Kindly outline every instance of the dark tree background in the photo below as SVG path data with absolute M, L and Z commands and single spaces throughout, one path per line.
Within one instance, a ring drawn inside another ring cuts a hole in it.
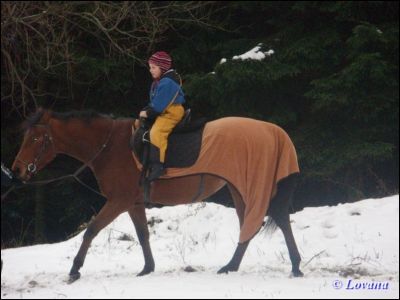
M 172 1 L 154 2 L 15 2 L 1 1 L 1 145 L 2 161 L 11 166 L 22 140 L 19 124 L 40 105 L 57 111 L 94 110 L 119 117 L 135 117 L 148 100 L 148 91 L 151 80 L 145 61 L 154 51 L 163 50 L 171 52 L 175 67 L 182 75 L 188 103 L 195 115 L 213 119 L 232 115 L 250 117 L 276 123 L 287 131 L 295 143 L 302 173 L 294 198 L 293 210 L 297 211 L 306 206 L 332 205 L 372 197 L 381 197 L 398 193 L 399 155 L 399 37 L 398 2 L 374 1 L 302 1 L 280 2 L 265 1 L 227 2 L 176 2 Z M 72 180 L 41 186 L 28 186 L 14 191 L 2 205 L 2 247 L 63 240 L 83 227 L 106 201 Z M 81 164 L 67 156 L 60 156 L 38 175 L 38 179 L 55 177 L 74 172 Z M 246 61 L 232 60 L 233 56 L 246 52 L 259 44 L 264 52 L 272 49 L 275 53 L 261 61 Z M 224 188 L 210 200 L 230 205 L 229 193 Z M 95 177 L 88 170 L 80 177 L 91 186 L 97 188 Z M 220 64 L 221 58 L 227 58 L 227 63 Z

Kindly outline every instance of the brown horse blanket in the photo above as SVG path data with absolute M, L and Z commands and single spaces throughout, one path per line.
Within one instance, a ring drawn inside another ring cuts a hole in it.
M 240 232 L 239 242 L 244 242 L 252 238 L 260 229 L 270 202 L 276 192 L 278 182 L 290 175 L 299 172 L 296 152 L 293 144 L 284 130 L 274 124 L 247 118 L 233 117 L 228 117 L 206 123 L 204 128 L 200 154 L 195 164 L 187 168 L 169 168 L 163 178 L 171 178 L 203 173 L 215 175 L 224 179 L 235 187 L 240 194 L 245 205 L 244 220 Z M 135 156 L 136 165 L 141 169 L 141 165 Z

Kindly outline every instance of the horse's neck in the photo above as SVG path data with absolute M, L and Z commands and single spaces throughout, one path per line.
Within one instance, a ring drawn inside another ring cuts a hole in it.
M 88 123 L 82 120 L 73 119 L 66 121 L 53 119 L 51 123 L 52 135 L 57 153 L 60 153 L 68 155 L 82 162 L 87 162 L 91 160 L 101 148 L 111 128 L 111 119 L 99 118 L 92 120 Z

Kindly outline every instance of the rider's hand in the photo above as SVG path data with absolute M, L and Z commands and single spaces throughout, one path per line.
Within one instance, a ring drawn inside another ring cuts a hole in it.
M 141 111 L 139 115 L 139 117 L 147 118 L 148 117 L 147 112 L 148 111 Z

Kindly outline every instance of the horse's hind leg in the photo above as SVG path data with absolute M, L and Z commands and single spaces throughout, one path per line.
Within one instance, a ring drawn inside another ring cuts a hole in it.
M 238 243 L 237 247 L 233 256 L 230 262 L 225 266 L 221 268 L 218 272 L 218 274 L 231 272 L 238 270 L 243 257 L 246 250 L 250 241 L 242 243 Z M 243 224 L 244 215 L 244 211 L 245 207 L 240 195 L 237 191 L 232 185 L 228 184 L 228 187 L 232 196 L 235 206 L 236 210 L 239 220 L 240 228 Z
M 281 181 L 278 185 L 278 190 L 276 196 L 272 200 L 268 211 L 268 215 L 274 220 L 278 227 L 282 230 L 288 249 L 292 265 L 292 275 L 295 277 L 300 277 L 304 274 L 300 271 L 299 267 L 301 259 L 292 231 L 290 223 L 289 206 L 291 202 L 291 198 L 295 187 L 295 183 L 296 177 L 292 176 Z
M 155 266 L 154 261 L 149 242 L 149 233 L 145 211 L 144 204 L 138 204 L 134 206 L 128 210 L 130 216 L 134 224 L 139 241 L 141 245 L 145 261 L 145 265 L 143 269 L 137 276 L 142 276 L 154 271 Z
M 69 275 L 70 276 L 69 281 L 70 283 L 80 278 L 79 270 L 83 265 L 86 255 L 91 243 L 94 238 L 100 231 L 114 220 L 124 210 L 115 203 L 106 202 L 106 203 L 100 211 L 96 218 L 91 222 L 86 231 L 83 237 L 83 240 L 77 255 L 74 259 L 72 268 L 71 269 Z
M 250 241 L 247 241 L 243 243 L 238 243 L 237 247 L 233 256 L 230 262 L 225 266 L 220 269 L 217 273 L 219 274 L 231 272 L 236 271 L 238 270 L 243 257 L 245 252 L 246 251 Z

